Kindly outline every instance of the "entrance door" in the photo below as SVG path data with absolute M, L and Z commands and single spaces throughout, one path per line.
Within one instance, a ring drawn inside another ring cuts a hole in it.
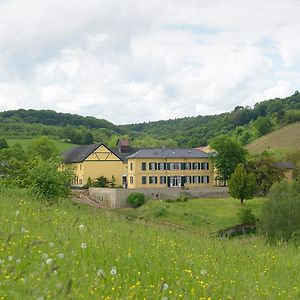
M 182 184 L 181 183 L 180 177 L 174 176 L 172 177 L 171 178 L 171 186 L 174 187 L 178 187 Z

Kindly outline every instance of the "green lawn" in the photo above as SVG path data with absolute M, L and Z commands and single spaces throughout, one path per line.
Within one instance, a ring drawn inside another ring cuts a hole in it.
M 54 140 L 54 141 L 59 152 L 62 152 L 69 149 L 77 146 L 77 145 L 57 140 Z M 19 143 L 22 147 L 26 149 L 29 145 L 32 139 L 6 139 L 9 145 L 10 146 L 15 145 L 13 144 Z
M 239 224 L 239 219 L 237 214 L 241 207 L 240 201 L 230 198 L 218 198 L 214 199 L 210 198 L 211 199 L 191 199 L 186 202 L 182 202 L 168 203 L 162 200 L 156 201 L 149 201 L 144 205 L 137 209 L 125 209 L 121 212 L 139 217 L 148 218 L 159 221 L 165 221 L 192 228 L 200 232 L 211 233 L 224 228 Z M 249 206 L 253 211 L 255 215 L 259 218 L 260 209 L 265 200 L 264 198 L 257 198 L 245 201 L 244 206 Z

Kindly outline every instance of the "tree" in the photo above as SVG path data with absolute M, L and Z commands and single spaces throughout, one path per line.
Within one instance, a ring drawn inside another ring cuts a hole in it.
M 225 135 L 221 135 L 211 140 L 210 145 L 212 148 L 216 150 L 217 154 L 212 157 L 215 166 L 218 170 L 220 174 L 220 179 L 226 182 L 234 171 L 238 163 L 244 163 L 246 160 L 247 151 L 235 140 Z
M 261 218 L 261 228 L 263 235 L 265 235 L 270 242 L 274 242 L 277 240 L 288 240 L 299 234 L 300 228 L 300 185 L 298 182 L 294 181 L 290 183 L 284 179 L 283 181 L 275 183 L 270 190 L 267 201 L 263 207 Z
M 254 126 L 256 129 L 257 133 L 259 137 L 264 135 L 270 132 L 271 132 L 272 128 L 272 123 L 268 117 L 260 117 L 254 122 Z
M 254 174 L 256 179 L 257 186 L 256 188 L 256 192 L 258 195 L 265 196 L 268 192 L 272 185 L 277 181 L 279 181 L 284 178 L 283 170 L 275 167 L 275 159 L 269 156 L 263 154 L 258 157 L 252 159 L 247 162 L 246 167 L 247 171 Z
M 83 145 L 84 144 L 88 145 L 93 143 L 94 139 L 92 133 L 88 132 L 84 135 Z
M 253 173 L 248 174 L 245 168 L 242 164 L 238 164 L 236 168 L 229 181 L 229 192 L 232 197 L 238 199 L 240 199 L 242 205 L 244 200 L 245 199 L 249 199 L 253 198 L 254 193 L 256 185 L 256 182 L 255 177 Z
M 0 138 L 0 149 L 9 148 L 9 146 L 7 142 L 4 138 Z
M 109 183 L 108 179 L 106 177 L 102 176 L 99 177 L 95 179 L 97 180 L 93 183 L 93 186 L 98 187 L 108 187 Z
M 58 156 L 58 151 L 55 144 L 53 140 L 49 139 L 47 136 L 43 136 L 31 141 L 31 142 L 28 148 L 28 151 L 29 155 L 35 157 L 39 157 L 43 159 L 48 160 L 57 156 Z

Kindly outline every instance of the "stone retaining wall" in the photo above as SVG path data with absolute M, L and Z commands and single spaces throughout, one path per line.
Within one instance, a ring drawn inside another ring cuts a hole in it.
M 181 188 L 162 188 L 140 189 L 133 189 L 111 188 L 89 188 L 89 197 L 93 199 L 102 205 L 107 207 L 116 209 L 121 208 L 128 207 L 126 200 L 128 196 L 132 193 L 137 192 L 143 193 L 148 199 L 176 199 L 181 197 L 196 198 L 218 198 L 229 197 L 228 190 L 226 187 L 211 187 L 207 188 L 191 188 L 188 190 L 184 190 Z

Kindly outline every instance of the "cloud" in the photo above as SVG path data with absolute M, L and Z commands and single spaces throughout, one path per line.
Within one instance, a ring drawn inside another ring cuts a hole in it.
M 235 0 L 189 1 L 131 1 L 68 0 L 64 1 L 12 0 L 0 2 L 0 109 L 5 110 L 19 108 L 51 109 L 105 118 L 118 124 L 164 119 L 202 114 L 213 114 L 231 110 L 238 105 L 250 105 L 259 100 L 287 96 L 297 89 L 300 70 L 294 67 L 299 63 L 300 47 L 295 36 L 300 30 L 300 22 L 296 12 L 300 9 L 299 1 L 259 1 L 243 2 Z

